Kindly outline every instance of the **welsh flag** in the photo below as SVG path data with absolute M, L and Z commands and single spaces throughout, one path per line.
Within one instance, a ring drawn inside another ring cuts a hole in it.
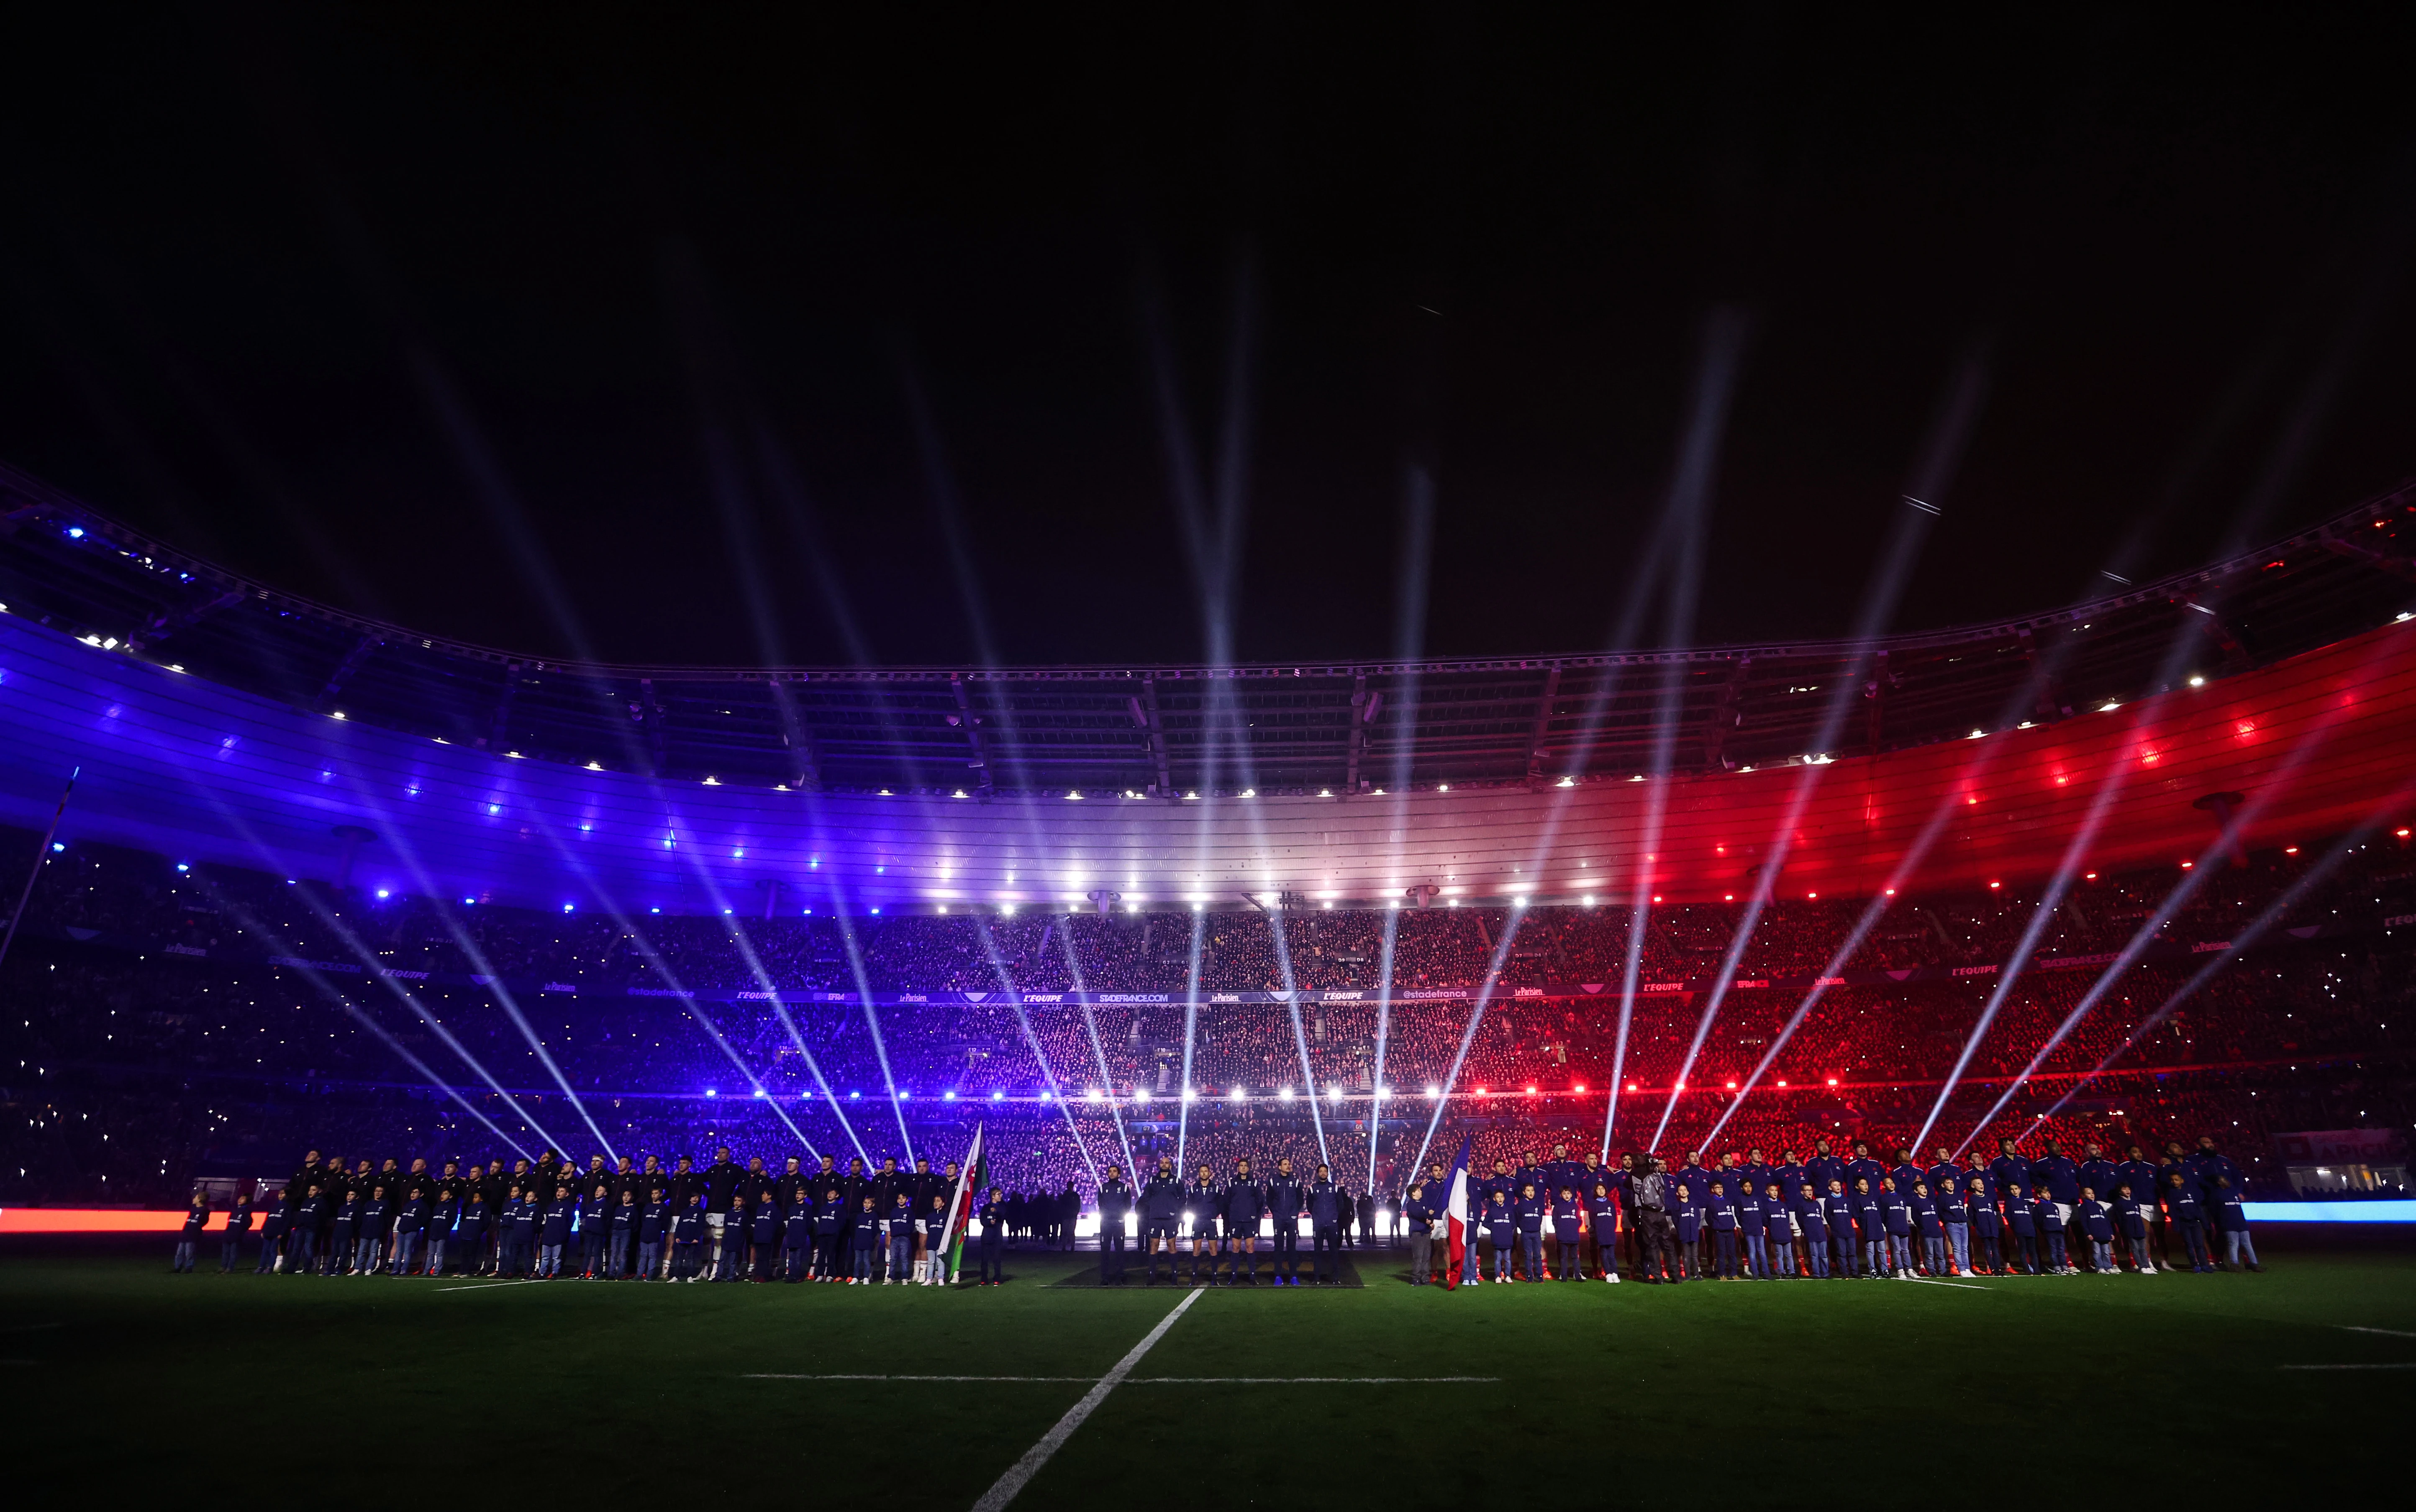
M 960 1271 L 965 1236 L 972 1216 L 988 1186 L 983 1126 L 979 1125 L 960 1171 L 958 1185 L 950 1203 L 948 1222 L 944 1244 L 933 1248 L 934 1253 L 945 1252 L 947 1283 L 954 1285 Z
M 1472 1153 L 1472 1137 L 1465 1137 L 1447 1180 L 1445 1207 L 1447 1236 L 1447 1265 L 1444 1282 L 1446 1290 L 1455 1290 L 1459 1283 L 1467 1254 L 1470 1223 L 1468 1170 Z

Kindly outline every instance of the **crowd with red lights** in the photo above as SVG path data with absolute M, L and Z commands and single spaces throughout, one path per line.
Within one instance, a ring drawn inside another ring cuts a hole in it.
M 1012 1192 L 1094 1194 L 1110 1164 L 1226 1162 L 1274 1149 L 1321 1161 L 1394 1209 L 1417 1161 L 1471 1141 L 1482 1162 L 1547 1140 L 1582 1149 L 1781 1148 L 1862 1135 L 1885 1145 L 1927 1126 L 1977 1148 L 2002 1137 L 2124 1144 L 2221 1129 L 2253 1172 L 2274 1131 L 2406 1124 L 2412 1088 L 2401 1046 L 2416 981 L 2401 916 L 2416 911 L 2416 857 L 2389 839 L 2362 848 L 2274 922 L 2271 945 L 2199 981 L 2197 962 L 2156 957 L 2106 976 L 2102 961 L 2151 926 L 2164 943 L 2223 942 L 2269 912 L 2314 857 L 2258 853 L 2225 869 L 2165 918 L 2171 873 L 2109 873 L 2079 882 L 2029 943 L 2040 964 L 2007 972 L 2042 900 L 2035 889 L 1942 887 L 1887 900 L 1775 899 L 1738 946 L 1742 901 L 1647 909 L 1634 1002 L 1622 1013 L 1629 907 L 1240 908 L 1110 913 L 777 917 L 551 913 L 439 899 L 393 897 L 81 842 L 49 854 L 6 973 L 14 1021 L 0 1202 L 174 1202 L 198 1176 L 276 1167 L 299 1148 L 699 1150 L 717 1142 L 875 1159 L 960 1144 L 977 1122 Z M 334 979 L 294 960 L 564 986 L 654 989 L 654 995 L 603 996 Z M 1772 978 L 1921 966 L 1999 968 L 1960 980 L 1782 990 Z M 827 1003 L 805 993 L 1002 992 L 981 1003 Z M 1352 1002 L 1210 1003 L 1212 992 L 1367 990 Z M 1014 1003 L 1003 992 L 1162 994 L 1162 1001 Z M 1416 1001 L 1383 991 L 1393 990 L 1461 989 L 1471 996 Z M 738 1002 L 679 997 L 678 989 L 763 994 Z M 229 946 L 254 948 L 268 964 L 225 965 Z M 1727 991 L 1703 990 L 1735 956 Z

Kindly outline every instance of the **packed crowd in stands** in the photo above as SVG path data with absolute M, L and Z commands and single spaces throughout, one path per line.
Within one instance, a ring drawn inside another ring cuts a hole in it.
M 1830 968 L 1867 903 L 1843 900 L 1780 900 L 1761 915 L 1714 1019 L 1702 991 L 1640 994 L 1623 1027 L 1617 992 L 1519 999 L 1518 985 L 1618 982 L 1629 934 L 1624 907 L 826 918 L 606 917 L 392 898 L 78 842 L 49 856 L 6 975 L 0 1202 L 178 1204 L 195 1179 L 279 1169 L 304 1147 L 699 1152 L 721 1142 L 871 1159 L 961 1147 L 977 1121 L 993 1127 L 993 1166 L 1010 1191 L 1094 1193 L 1107 1166 L 1284 1153 L 1331 1161 L 1355 1188 L 1395 1193 L 1419 1152 L 1472 1140 L 1487 1159 L 1542 1139 L 1620 1148 L 1793 1144 L 1867 1132 L 1886 1143 L 1933 1122 L 1957 1140 L 2057 1136 L 2069 1144 L 2230 1128 L 2252 1171 L 2271 1132 L 2408 1124 L 2408 931 L 2382 922 L 2416 910 L 2416 856 L 2389 839 L 2358 853 L 2283 923 L 2351 927 L 2318 941 L 2281 934 L 2171 1007 L 2195 964 L 2142 963 L 2101 989 L 2099 966 L 2023 972 L 1970 1046 L 1999 979 L 1828 988 L 1815 1002 L 1760 982 Z M 757 988 L 871 990 L 1171 992 L 1164 1004 L 894 1005 L 596 997 L 339 979 L 295 966 L 235 965 L 174 953 L 240 945 L 269 955 L 548 983 Z M 2011 955 L 2038 898 L 1986 888 L 1894 899 L 1849 966 L 1996 965 Z M 2119 950 L 2175 884 L 2172 874 L 2091 877 L 2048 920 L 2042 957 Z M 2161 934 L 2182 944 L 2229 938 L 2299 875 L 2300 858 L 2261 854 L 2212 878 Z M 1647 913 L 1645 981 L 1710 977 L 1732 944 L 1742 906 L 1693 904 Z M 1500 960 L 1504 976 L 1471 1036 L 1470 1002 L 1186 1003 L 1195 953 L 1200 990 L 1378 987 L 1388 955 L 1395 987 L 1472 987 Z M 0 854 L 30 854 L 34 836 L 0 831 Z

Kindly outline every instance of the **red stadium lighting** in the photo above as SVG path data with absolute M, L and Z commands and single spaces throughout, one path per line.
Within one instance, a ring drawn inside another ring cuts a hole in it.
M 1726 1084 L 1728 1090 L 1735 1090 L 1737 1083 L 1733 1081 L 1729 1081 Z
M 1776 1085 L 1780 1088 L 1784 1089 L 1789 1085 L 1788 1081 L 1781 1079 L 1776 1081 Z
M 1652 901 L 1655 903 L 1660 903 L 1663 900 L 1660 895 L 1653 895 Z M 2407 832 L 2401 831 L 2403 837 Z
M 1832 1077 L 1827 1079 L 1827 1086 L 1835 1087 L 1838 1083 L 1837 1078 Z
M 2299 854 L 2299 847 L 2295 846 L 2285 847 L 2285 854 L 2288 855 L 2294 855 Z
M 1988 885 L 1992 890 L 2001 888 L 2001 882 L 1992 880 Z
M 2180 863 L 2181 869 L 2194 869 L 2194 862 L 2189 860 L 2184 860 Z
M 1733 902 L 1735 900 L 1733 894 L 1724 895 L 1724 901 Z
M 1582 1094 L 1587 1091 L 1587 1087 L 1583 1084 L 1577 1084 L 1574 1089 L 1578 1093 Z
M 1526 1096 L 1533 1096 L 1537 1095 L 1537 1088 L 1533 1086 L 1529 1086 L 1526 1090 Z
M 2396 838 L 2406 839 L 2410 837 L 2410 828 L 2403 827 L 2395 831 Z
M 1626 1090 L 1631 1093 L 1636 1092 L 1638 1088 L 1636 1083 L 1628 1083 Z
M 1895 895 L 1896 889 L 1893 887 L 1884 889 L 1884 896 L 1892 897 Z
M 1819 895 L 1817 891 L 1807 893 L 1807 900 L 1817 900 Z

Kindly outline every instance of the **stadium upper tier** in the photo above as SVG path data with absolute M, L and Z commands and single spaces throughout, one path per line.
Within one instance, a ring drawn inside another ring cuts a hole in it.
M 2256 841 L 2349 829 L 2402 781 L 2416 737 L 2416 624 L 2408 624 L 2416 489 L 2368 504 L 2278 545 L 2091 604 L 1989 625 L 1884 639 L 1561 657 L 1224 668 L 686 668 L 572 665 L 429 637 L 306 601 L 174 552 L 19 474 L 0 470 L 0 816 L 45 824 L 69 768 L 82 765 L 74 833 L 264 868 L 536 904 L 612 899 L 692 912 L 836 904 L 852 908 L 1213 901 L 1279 890 L 1367 904 L 1431 885 L 1439 898 L 1563 900 L 1631 891 L 1648 865 L 1654 890 L 1701 900 L 1751 891 L 1781 850 L 1787 889 L 1876 891 L 1945 807 L 1924 877 L 1958 883 L 2043 875 L 2092 817 L 2091 862 L 2131 866 L 2191 854 L 2214 835 L 2213 815 L 2245 809 Z M 1669 780 L 1644 780 L 1666 744 Z

